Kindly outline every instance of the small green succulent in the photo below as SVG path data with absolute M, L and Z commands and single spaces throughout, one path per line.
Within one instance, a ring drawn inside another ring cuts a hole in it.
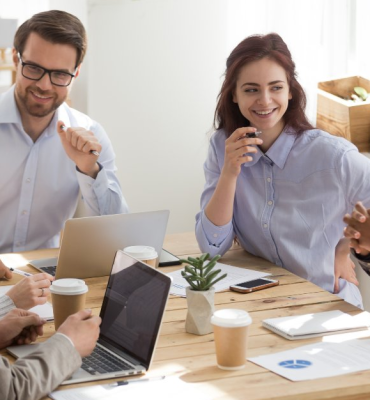
M 368 97 L 368 93 L 367 90 L 362 87 L 354 87 L 354 91 L 357 95 L 358 96 L 364 101 L 366 101 L 367 97 Z
M 203 264 L 210 259 L 210 253 L 206 253 L 197 258 L 189 257 L 186 259 L 182 259 L 181 262 L 187 264 L 181 274 L 183 277 L 189 284 L 192 290 L 199 291 L 205 291 L 210 289 L 214 284 L 223 279 L 227 276 L 227 274 L 217 277 L 221 270 L 213 270 L 217 262 L 221 258 L 220 254 L 215 256 L 205 265 Z

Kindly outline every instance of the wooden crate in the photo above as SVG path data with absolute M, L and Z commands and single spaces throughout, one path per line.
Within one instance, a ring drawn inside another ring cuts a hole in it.
M 356 76 L 323 82 L 319 82 L 318 87 L 317 114 L 317 119 L 316 123 L 317 127 L 334 135 L 344 137 L 356 145 L 360 152 L 370 152 L 370 102 L 358 103 L 345 101 L 343 98 L 349 98 L 352 93 L 354 93 L 353 88 L 357 86 L 364 87 L 370 94 L 370 81 L 364 78 Z

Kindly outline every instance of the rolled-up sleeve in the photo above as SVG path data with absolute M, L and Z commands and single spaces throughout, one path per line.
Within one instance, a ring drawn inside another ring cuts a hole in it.
M 201 198 L 201 210 L 196 216 L 196 226 L 195 231 L 198 244 L 202 252 L 206 252 L 213 256 L 217 254 L 223 255 L 231 246 L 235 234 L 234 234 L 232 221 L 225 225 L 221 226 L 214 225 L 207 217 L 204 211 L 216 188 L 220 176 L 223 160 L 220 160 L 220 154 L 222 154 L 223 149 L 218 149 L 213 136 L 210 144 L 207 158 L 204 164 L 204 170 L 206 183 Z
M 77 178 L 86 210 L 87 215 L 104 215 L 124 213 L 130 212 L 122 192 L 118 179 L 116 175 L 115 156 L 112 145 L 107 135 L 102 127 L 97 122 L 91 129 L 99 140 L 102 148 L 98 161 L 100 170 L 96 178 L 94 179 L 76 170 Z

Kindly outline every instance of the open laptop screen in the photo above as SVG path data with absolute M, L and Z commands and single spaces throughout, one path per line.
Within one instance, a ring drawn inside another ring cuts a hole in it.
M 102 321 L 100 339 L 127 353 L 148 368 L 150 363 L 167 299 L 171 282 L 170 278 L 156 270 L 129 256 L 122 251 L 118 251 L 115 258 L 101 310 Z

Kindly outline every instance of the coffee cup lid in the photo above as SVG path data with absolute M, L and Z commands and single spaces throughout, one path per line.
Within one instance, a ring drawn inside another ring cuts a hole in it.
M 148 260 L 153 259 L 158 257 L 158 255 L 154 247 L 148 246 L 131 246 L 124 248 L 123 252 L 125 252 L 131 256 L 140 260 Z
M 216 311 L 211 318 L 211 323 L 218 326 L 225 327 L 237 327 L 246 326 L 251 324 L 252 320 L 248 312 L 243 310 L 235 309 L 222 309 Z
M 68 295 L 73 295 L 86 293 L 88 291 L 88 287 L 87 286 L 83 280 L 70 278 L 67 278 L 63 279 L 55 280 L 50 287 L 50 292 L 55 294 Z

